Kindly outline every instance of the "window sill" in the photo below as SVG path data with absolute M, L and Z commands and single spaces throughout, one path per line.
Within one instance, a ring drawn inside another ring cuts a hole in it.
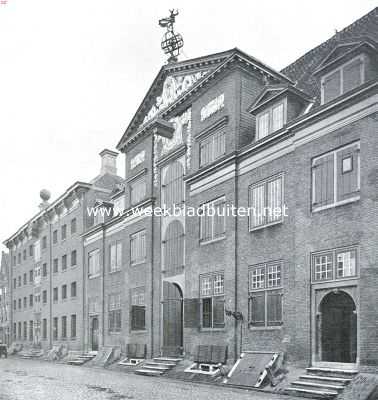
M 77 300 L 77 296 L 71 296 L 71 298 L 69 299 L 73 300 Z
M 312 213 L 316 213 L 321 211 L 338 207 L 344 205 L 356 202 L 360 200 L 360 195 L 353 197 L 352 198 L 341 201 L 327 205 L 319 207 L 313 207 L 312 212 Z
M 93 279 L 97 278 L 101 276 L 100 274 L 96 274 L 94 275 L 90 275 L 89 274 L 88 279 Z
M 109 274 L 115 274 L 121 272 L 121 268 L 118 269 L 110 271 L 109 270 Z
M 226 236 L 222 236 L 214 239 L 203 241 L 200 240 L 200 246 L 205 245 L 212 244 L 223 240 L 226 239 Z
M 132 334 L 146 334 L 147 332 L 147 330 L 145 329 L 136 330 L 135 328 L 135 330 L 131 329 L 130 332 Z
M 67 272 L 67 267 L 63 269 L 63 267 L 61 271 L 63 273 Z
M 133 263 L 131 264 L 130 262 L 130 265 L 131 267 L 138 266 L 146 263 L 146 260 L 144 260 L 139 262 Z
M 253 232 L 259 230 L 269 227 L 281 224 L 283 223 L 283 222 L 282 218 L 281 220 L 272 222 L 267 224 L 266 224 L 251 228 L 250 226 L 249 228 L 249 232 Z
M 225 327 L 221 328 L 202 328 L 201 326 L 200 331 L 201 332 L 222 332 L 226 331 L 226 328 Z
M 249 328 L 247 328 L 251 331 L 267 331 L 282 330 L 283 324 L 275 326 L 260 326 L 262 327 L 249 326 Z
M 73 265 L 71 265 L 71 269 L 73 269 L 77 267 L 77 264 Z
M 112 331 L 107 333 L 112 336 L 116 336 L 121 335 L 121 331 Z

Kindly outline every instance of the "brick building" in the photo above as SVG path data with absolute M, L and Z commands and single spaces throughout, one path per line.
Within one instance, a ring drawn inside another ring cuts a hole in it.
M 1 256 L 0 275 L 0 342 L 8 344 L 10 343 L 10 336 L 9 338 L 10 330 L 9 322 L 10 318 L 10 307 L 9 284 L 9 254 L 3 251 Z
M 92 193 L 91 204 L 110 213 L 100 214 L 82 228 L 82 266 L 78 291 L 84 297 L 77 312 L 77 324 L 82 323 L 81 347 L 86 350 L 96 350 L 103 346 L 119 346 L 124 350 L 128 343 L 146 344 L 148 356 L 193 354 L 198 344 L 219 344 L 227 346 L 231 360 L 240 353 L 240 349 L 286 351 L 290 359 L 313 365 L 352 368 L 378 365 L 378 312 L 376 308 L 378 275 L 376 250 L 378 218 L 377 211 L 378 8 L 364 16 L 281 71 L 277 71 L 237 49 L 184 61 L 168 63 L 162 67 L 117 146 L 126 157 L 125 180 L 112 181 L 105 196 L 95 195 L 93 186 L 86 187 L 84 199 Z M 26 318 L 18 308 L 23 295 L 18 283 L 30 265 L 12 267 L 14 288 L 12 298 L 16 308 L 13 319 L 13 334 L 20 338 Z M 15 264 L 29 242 L 22 239 L 29 224 L 7 242 Z M 62 304 L 62 311 L 52 303 L 49 320 L 74 313 Z M 158 207 L 186 211 L 173 214 L 150 212 Z M 204 212 L 207 207 L 221 211 L 214 215 Z M 49 292 L 64 282 L 54 280 Z M 233 318 L 232 314 L 242 316 L 242 320 Z
M 48 203 L 46 193 L 40 193 L 44 200 L 40 206 L 40 212 L 25 224 L 5 242 L 10 251 L 11 266 L 9 275 L 10 279 L 11 314 L 12 340 L 28 346 L 36 346 L 48 349 L 55 345 L 63 344 L 74 351 L 83 348 L 83 308 L 84 304 L 83 293 L 83 248 L 81 235 L 93 224 L 93 216 L 88 215 L 87 208 L 93 206 L 97 201 L 107 198 L 116 184 L 123 180 L 116 174 L 115 164 L 117 153 L 109 150 L 105 150 L 100 153 L 102 159 L 101 172 L 90 183 L 76 182 L 52 203 Z

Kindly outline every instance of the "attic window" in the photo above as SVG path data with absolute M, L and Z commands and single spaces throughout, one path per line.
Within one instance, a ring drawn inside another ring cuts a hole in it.
M 285 100 L 280 102 L 273 105 L 273 106 L 257 115 L 257 131 L 256 140 L 259 140 L 273 132 L 278 130 L 282 128 L 285 122 Z
M 364 83 L 364 58 L 359 56 L 346 63 L 322 77 L 321 81 L 322 93 L 322 105 L 357 87 Z

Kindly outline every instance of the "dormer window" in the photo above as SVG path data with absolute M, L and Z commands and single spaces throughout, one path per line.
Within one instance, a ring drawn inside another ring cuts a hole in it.
M 362 55 L 355 58 L 328 73 L 321 78 L 321 90 L 322 88 L 321 96 L 322 104 L 327 103 L 347 92 L 363 84 L 365 80 L 365 76 L 364 59 Z
M 286 119 L 286 99 L 285 99 L 273 105 L 267 109 L 257 115 L 257 131 L 256 140 L 259 140 L 280 129 L 284 126 Z

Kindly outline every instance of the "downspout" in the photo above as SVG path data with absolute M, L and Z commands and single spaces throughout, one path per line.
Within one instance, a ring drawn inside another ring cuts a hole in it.
M 49 300 L 50 304 L 49 317 L 49 325 L 50 329 L 49 340 L 49 347 L 52 348 L 52 341 L 53 343 L 52 336 L 53 331 L 52 322 L 52 303 L 53 305 L 52 298 L 52 290 L 53 292 L 52 285 L 52 242 L 51 237 L 52 225 L 50 222 L 49 227 L 49 287 L 49 294 L 50 292 Z
M 103 232 L 102 239 L 102 250 L 103 255 L 102 260 L 102 309 L 102 346 L 104 346 L 105 342 L 105 290 L 105 263 L 106 259 L 105 250 L 105 229 L 104 224 L 103 222 L 101 229 L 102 227 L 102 234 Z
M 85 248 L 84 244 L 85 240 L 83 235 L 81 235 L 82 245 L 82 271 L 83 277 L 82 282 L 82 323 L 81 346 L 81 350 L 86 350 L 86 343 L 87 331 L 86 333 L 87 319 L 86 307 L 87 299 L 87 291 L 86 293 L 87 284 L 86 263 Z M 86 216 L 87 204 L 86 197 L 83 193 L 82 206 L 82 233 L 86 232 Z
M 151 322 L 150 320 L 151 328 L 151 358 L 154 354 L 154 243 L 154 216 L 152 212 L 151 219 Z M 153 194 L 154 186 L 154 172 L 153 168 L 151 170 L 151 194 Z M 152 136 L 152 167 L 153 167 L 154 159 L 155 155 L 154 154 L 154 146 L 155 138 L 153 133 Z M 152 201 L 152 207 L 154 207 L 154 201 Z

